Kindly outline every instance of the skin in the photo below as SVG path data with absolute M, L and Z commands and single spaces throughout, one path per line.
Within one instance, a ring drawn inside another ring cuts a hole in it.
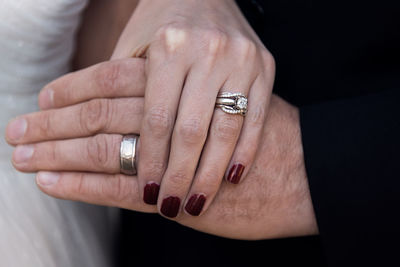
M 119 133 L 139 132 L 144 114 L 144 100 L 142 96 L 145 90 L 144 71 L 145 60 L 139 59 L 126 59 L 103 63 L 75 73 L 69 74 L 51 83 L 54 93 L 54 103 L 62 107 L 42 111 L 18 117 L 7 126 L 6 138 L 9 143 L 17 146 L 13 156 L 13 164 L 19 171 L 30 172 L 40 171 L 37 176 L 37 184 L 43 192 L 55 197 L 146 212 L 157 212 L 157 208 L 143 203 L 140 196 L 140 187 L 138 178 L 119 174 L 119 143 L 122 137 Z M 198 218 L 182 213 L 174 219 L 181 224 L 204 232 L 226 237 L 251 240 L 314 234 L 318 233 L 315 217 L 313 212 L 304 165 L 300 131 L 298 109 L 276 96 L 273 96 L 266 123 L 264 123 L 260 145 L 256 152 L 254 163 L 247 174 L 247 178 L 238 186 L 228 183 L 223 183 L 209 209 Z M 98 73 L 106 74 L 108 69 L 112 74 L 117 67 L 120 71 L 115 81 L 116 86 L 113 91 L 105 90 L 104 86 L 108 81 L 107 75 L 98 75 Z M 93 97 L 81 93 L 85 87 L 96 99 L 84 101 Z M 48 100 L 45 95 L 40 94 L 40 104 Z M 131 74 L 133 70 L 141 70 L 134 79 Z M 126 106 L 134 107 L 127 113 Z M 129 94 L 137 96 L 120 98 Z M 116 98 L 104 99 L 112 95 Z M 97 126 L 91 129 L 95 121 Z
M 265 48 L 237 9 L 234 1 L 220 1 L 217 6 L 214 1 L 195 2 L 191 1 L 166 1 L 161 1 L 142 1 L 123 32 L 112 58 L 123 58 L 127 56 L 148 57 L 147 71 L 148 81 L 159 81 L 163 85 L 147 85 L 147 102 L 141 135 L 142 152 L 139 166 L 139 181 L 142 188 L 149 183 L 162 184 L 158 205 L 160 209 L 162 199 L 167 196 L 178 196 L 182 201 L 194 195 L 206 196 L 205 210 L 212 201 L 224 176 L 227 176 L 234 165 L 240 164 L 245 168 L 240 178 L 244 179 L 251 165 L 260 140 L 262 125 L 265 119 L 268 101 L 272 88 L 275 67 L 272 56 Z M 110 51 L 116 44 L 116 38 L 109 38 L 119 36 L 128 20 L 128 15 L 138 4 L 134 1 L 119 0 L 113 3 L 109 1 L 92 1 L 86 13 L 81 31 L 75 64 L 78 69 L 109 58 Z M 251 89 L 249 96 L 251 106 L 244 124 L 242 116 L 230 116 L 210 106 L 209 95 L 213 98 L 221 86 L 227 88 L 246 89 L 245 93 Z M 172 84 L 187 75 L 191 78 L 183 89 L 178 111 L 172 114 L 178 103 L 165 105 L 171 92 L 182 90 L 180 86 Z M 178 59 L 153 74 L 149 73 L 153 66 L 164 62 L 167 55 Z M 196 61 L 185 74 L 171 75 L 171 69 Z M 110 26 L 104 27 L 95 25 L 100 20 L 110 22 Z M 220 25 L 229 25 L 227 21 L 220 22 L 219 17 L 229 18 L 230 29 Z M 207 58 L 221 64 L 207 64 L 202 58 Z M 151 61 L 150 52 L 162 55 Z M 215 84 L 226 78 L 225 85 L 215 86 Z M 199 92 L 199 85 L 211 89 Z M 102 44 L 101 49 L 93 45 L 93 41 Z M 233 70 L 227 65 L 237 65 L 237 71 Z M 210 72 L 215 72 L 214 79 L 210 79 Z M 221 39 L 224 39 L 228 45 L 221 45 Z M 172 79 L 165 78 L 163 73 L 167 73 Z M 158 99 L 162 99 L 163 103 L 154 103 Z M 207 130 L 211 133 L 205 141 Z M 201 58 L 192 58 L 199 53 Z M 157 99 L 152 99 L 150 95 L 155 95 Z M 233 64 L 227 59 L 234 59 Z M 211 80 L 205 85 L 204 80 Z M 233 78 L 227 77 L 228 72 Z M 201 44 L 196 47 L 191 44 Z M 209 10 L 216 10 L 215 14 Z
M 169 197 L 179 198 L 179 212 L 193 195 L 203 195 L 206 199 L 202 212 L 206 210 L 213 201 L 223 179 L 235 164 L 240 164 L 245 167 L 242 175 L 244 179 L 253 162 L 256 149 L 260 145 L 262 129 L 266 116 L 275 74 L 275 64 L 272 56 L 259 39 L 240 12 L 234 1 L 230 0 L 213 1 L 152 0 L 140 2 L 122 34 L 117 45 L 112 58 L 117 59 L 133 56 L 146 58 L 145 74 L 147 78 L 143 117 L 140 134 L 140 140 L 142 148 L 138 165 L 138 176 L 141 198 L 143 198 L 146 185 L 156 184 L 161 186 L 157 203 L 158 209 L 163 215 L 175 217 L 180 214 L 163 214 L 164 200 Z M 218 92 L 240 92 L 249 97 L 249 109 L 246 117 L 226 114 L 221 109 L 213 109 Z
M 13 163 L 18 170 L 30 172 L 45 170 L 58 171 L 54 173 L 40 172 L 37 178 L 38 185 L 45 193 L 56 197 L 147 212 L 157 212 L 157 209 L 142 202 L 140 186 L 137 179 L 119 174 L 119 156 L 118 151 L 121 134 L 140 132 L 143 117 L 144 93 L 146 84 L 145 61 L 138 59 L 104 63 L 79 72 L 70 74 L 50 84 L 47 88 L 54 88 L 53 95 L 46 90 L 41 91 L 39 103 L 43 110 L 52 106 L 54 109 L 24 116 L 15 120 L 8 125 L 6 138 L 11 145 L 18 145 L 13 157 Z M 246 180 L 238 187 L 231 184 L 223 183 L 209 209 L 197 218 L 183 213 L 174 220 L 184 225 L 206 232 L 227 237 L 243 239 L 259 239 L 314 234 L 318 232 L 312 207 L 303 163 L 297 109 L 273 95 L 267 123 L 263 123 L 261 141 L 255 153 L 254 166 L 246 169 Z M 111 49 L 93 49 L 90 42 L 94 34 L 107 47 L 112 48 L 117 41 L 105 36 L 119 36 L 106 31 L 90 31 L 98 13 L 105 20 L 113 18 L 109 1 L 93 1 L 87 13 L 81 33 L 85 38 L 81 38 L 77 56 L 78 60 L 77 69 L 108 58 Z M 113 31 L 120 33 L 128 16 L 119 16 L 114 23 Z M 23 150 L 21 144 L 33 143 L 30 151 Z M 26 119 L 26 124 L 17 123 L 21 118 Z M 17 138 L 18 133 L 23 133 L 23 138 Z M 116 5 L 127 1 L 117 0 Z M 108 100 L 124 96 L 124 99 Z M 91 165 L 83 164 L 91 161 Z M 93 98 L 108 98 L 98 100 Z M 75 120 L 80 115 L 79 121 Z

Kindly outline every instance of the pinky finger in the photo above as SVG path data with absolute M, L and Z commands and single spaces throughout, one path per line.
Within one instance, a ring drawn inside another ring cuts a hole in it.
M 260 75 L 256 80 L 250 90 L 249 97 L 249 107 L 247 112 L 239 139 L 225 175 L 225 179 L 230 183 L 237 184 L 242 181 L 248 172 L 254 159 L 261 140 L 266 114 L 268 108 L 272 90 L 273 82 L 273 77 L 267 77 Z
M 139 196 L 137 177 L 118 175 L 99 174 L 79 172 L 39 172 L 36 177 L 36 182 L 39 188 L 45 193 L 50 196 L 62 199 L 85 202 L 98 205 L 111 206 L 144 212 L 157 212 L 156 207 L 145 205 Z

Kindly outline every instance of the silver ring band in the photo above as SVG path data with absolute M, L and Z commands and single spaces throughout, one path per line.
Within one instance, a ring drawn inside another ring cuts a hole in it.
M 125 135 L 122 139 L 120 147 L 120 172 L 127 175 L 136 175 L 137 173 L 136 162 L 136 149 L 139 136 L 137 135 Z
M 225 112 L 231 114 L 239 114 L 243 116 L 245 116 L 247 112 L 248 98 L 247 100 L 246 96 L 240 93 L 235 93 L 226 92 L 218 94 L 216 101 L 216 105 L 215 106 L 220 108 Z

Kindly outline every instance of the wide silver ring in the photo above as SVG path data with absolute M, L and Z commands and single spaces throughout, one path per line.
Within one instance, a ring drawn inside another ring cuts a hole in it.
M 120 172 L 127 175 L 137 175 L 136 160 L 137 156 L 136 149 L 138 141 L 139 136 L 137 135 L 125 135 L 122 139 L 120 147 Z
M 246 96 L 240 93 L 236 93 L 224 92 L 217 95 L 216 104 L 215 106 L 220 108 L 225 112 L 229 114 L 239 114 L 243 116 L 245 116 L 247 112 L 248 100 Z

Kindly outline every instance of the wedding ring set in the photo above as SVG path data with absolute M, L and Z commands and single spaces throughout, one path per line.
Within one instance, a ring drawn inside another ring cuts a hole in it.
M 136 164 L 137 158 L 137 146 L 140 136 L 133 134 L 123 136 L 120 147 L 120 173 L 128 175 L 137 175 L 137 168 Z M 238 93 L 223 92 L 223 93 L 218 94 L 216 101 L 215 107 L 220 109 L 226 113 L 231 114 L 237 114 L 245 116 L 247 112 L 247 107 L 248 101 L 245 95 Z
M 247 107 L 248 101 L 246 97 L 242 94 L 241 93 L 237 93 L 223 92 L 225 93 L 221 93 L 217 96 L 216 103 L 216 107 L 220 108 L 225 112 L 229 114 L 239 114 L 243 116 L 245 116 L 247 112 Z

